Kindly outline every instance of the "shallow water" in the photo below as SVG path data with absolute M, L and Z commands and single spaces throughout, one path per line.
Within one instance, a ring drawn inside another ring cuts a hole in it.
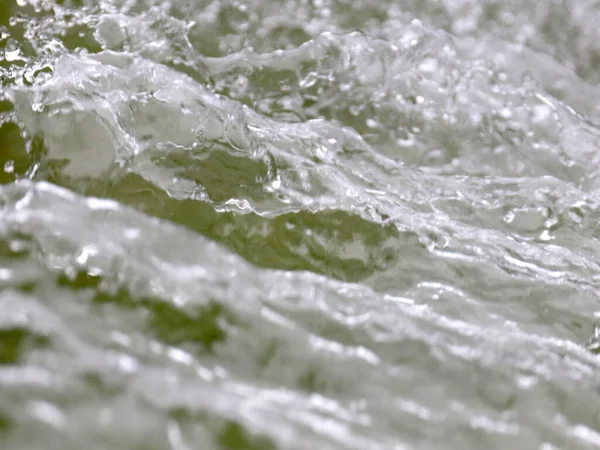
M 0 233 L 0 435 L 3 449 L 502 449 L 600 449 L 600 339 L 598 294 L 600 242 L 600 4 L 591 0 L 500 1 L 496 0 L 307 1 L 2 0 L 0 7 Z

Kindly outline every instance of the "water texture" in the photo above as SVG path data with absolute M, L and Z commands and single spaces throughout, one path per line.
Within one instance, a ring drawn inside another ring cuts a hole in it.
M 0 253 L 0 440 L 2 449 L 88 450 L 295 449 L 600 449 L 600 326 L 600 237 L 600 4 L 592 0 L 499 1 L 495 0 L 306 1 L 2 0 L 0 7 Z

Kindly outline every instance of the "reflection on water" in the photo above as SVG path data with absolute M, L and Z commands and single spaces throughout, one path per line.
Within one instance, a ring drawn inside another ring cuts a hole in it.
M 591 0 L 511 2 L 463 0 L 378 2 L 326 0 L 276 2 L 116 0 L 7 0 L 0 2 L 0 354 L 0 438 L 5 449 L 361 449 L 597 448 L 600 444 L 598 329 L 600 144 L 598 6 Z

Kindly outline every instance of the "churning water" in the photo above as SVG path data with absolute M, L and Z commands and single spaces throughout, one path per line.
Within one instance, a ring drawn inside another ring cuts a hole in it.
M 600 447 L 600 316 L 600 3 L 594 0 L 388 0 L 250 0 L 0 0 L 0 428 L 2 450 L 383 449 L 583 449 Z

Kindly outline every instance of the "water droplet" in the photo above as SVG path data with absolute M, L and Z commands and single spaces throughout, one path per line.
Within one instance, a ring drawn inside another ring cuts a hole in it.
M 6 61 L 11 62 L 15 61 L 20 59 L 20 55 L 21 51 L 19 47 L 18 42 L 13 39 L 9 39 L 5 46 L 4 53 L 4 57 Z
M 444 163 L 446 158 L 446 154 L 442 149 L 436 148 L 431 150 L 426 154 L 424 159 L 427 164 L 430 165 L 439 165 Z
M 533 107 L 532 116 L 532 120 L 536 125 L 548 119 L 552 113 L 551 108 L 546 105 L 537 105 Z
M 315 72 L 309 72 L 305 78 L 300 81 L 299 86 L 304 89 L 309 88 L 315 85 L 318 79 L 318 74 Z
M 271 183 L 271 188 L 275 190 L 279 189 L 281 186 L 281 179 L 282 178 L 278 177 Z
M 94 35 L 97 41 L 106 48 L 113 49 L 122 46 L 126 38 L 125 33 L 118 20 L 113 17 L 103 17 L 98 24 Z
M 499 111 L 498 112 L 498 116 L 505 120 L 512 118 L 512 113 L 510 109 L 508 108 L 503 108 Z
M 577 224 L 581 224 L 583 221 L 585 216 L 580 204 L 576 204 L 572 206 L 567 210 L 567 217 L 572 221 Z
M 343 92 L 347 92 L 351 90 L 353 86 L 354 85 L 350 82 L 345 82 L 347 83 L 341 83 L 339 86 L 340 91 Z
M 590 352 L 595 353 L 600 353 L 600 325 L 595 325 L 593 331 L 592 337 L 590 338 L 586 344 L 586 347 Z
M 351 105 L 349 108 L 349 112 L 354 116 L 358 116 L 361 112 L 362 111 L 362 107 L 357 105 Z
M 131 240 L 139 238 L 140 234 L 141 236 L 141 232 L 139 229 L 135 228 L 127 228 L 124 232 L 124 234 L 127 239 L 131 239 Z
M 367 127 L 372 128 L 377 128 L 378 126 L 378 122 L 375 120 L 371 118 L 370 118 L 366 120 L 366 123 Z
M 3 268 L 0 268 L 0 281 L 5 281 L 9 280 L 13 277 L 13 273 L 11 270 Z
M 419 70 L 424 73 L 430 74 L 436 72 L 438 69 L 438 61 L 434 58 L 425 58 L 419 65 Z
M 515 218 L 515 214 L 513 211 L 509 211 L 503 218 L 502 221 L 509 224 L 513 222 Z
M 117 360 L 117 363 L 120 370 L 125 373 L 132 373 L 138 370 L 139 365 L 137 361 L 133 358 L 127 355 L 120 355 Z
M 96 255 L 98 252 L 97 248 L 91 245 L 85 245 L 81 250 L 79 254 L 76 258 L 77 262 L 82 265 L 86 263 L 90 257 Z
M 31 401 L 28 406 L 29 413 L 38 420 L 46 424 L 56 428 L 61 428 L 66 423 L 66 419 L 63 413 L 55 406 L 49 403 L 42 401 Z

